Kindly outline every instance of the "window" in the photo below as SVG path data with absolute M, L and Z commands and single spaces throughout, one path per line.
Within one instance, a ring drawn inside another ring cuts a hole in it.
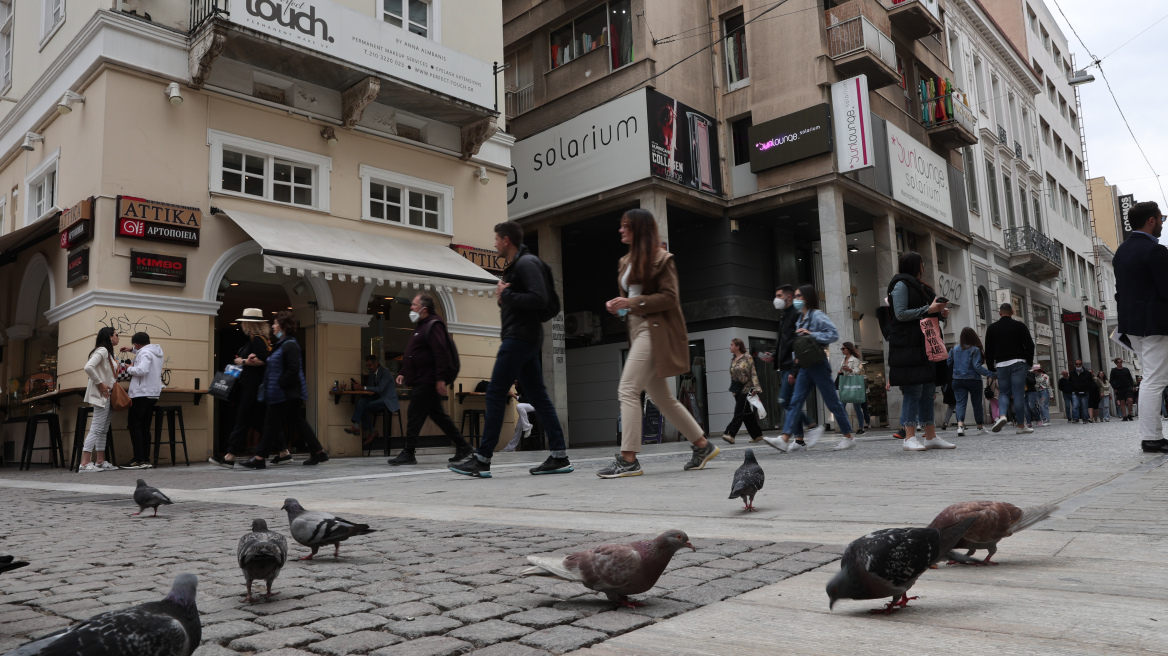
M 1076 131 L 1080 130 L 1077 113 L 1073 110 L 1069 110 L 1069 120 L 1071 124 L 1072 129 Z
M 974 155 L 972 147 L 965 147 L 963 151 L 964 167 L 966 172 L 967 194 L 968 209 L 974 213 L 980 214 L 979 199 L 976 177 L 976 168 L 974 162 Z
M 1068 261 L 1067 254 L 1070 251 L 1065 250 L 1061 242 L 1055 239 L 1056 250 L 1062 257 L 1064 263 Z M 1064 269 L 1063 273 L 1060 277 L 1061 287 L 1062 292 L 1067 292 L 1067 277 Z
M 1016 223 L 1014 203 L 1013 185 L 1010 176 L 1003 170 L 1003 188 L 1007 221 L 1008 228 L 1016 228 Z
M 1024 107 L 1021 111 L 1021 125 L 1024 148 L 1025 153 L 1033 159 L 1033 146 L 1031 134 L 1029 128 L 1031 127 L 1029 111 Z
M 963 53 L 961 47 L 958 33 L 954 31 L 950 33 L 948 50 L 950 67 L 954 73 L 954 81 L 963 82 L 966 78 Z M 959 84 L 960 88 L 965 84 Z
M 303 207 L 328 212 L 329 204 L 329 177 L 332 165 L 331 158 L 270 143 L 230 134 L 209 130 L 208 143 L 212 147 L 210 181 L 211 192 Z
M 398 27 L 402 27 L 420 36 L 429 38 L 431 29 L 430 2 L 426 0 L 382 0 L 382 17 L 384 21 Z
M 1051 128 L 1045 119 L 1040 117 L 1040 129 L 1042 136 L 1043 143 L 1049 147 L 1052 143 L 1051 138 Z
M 1040 86 L 1044 78 L 1043 68 L 1038 64 L 1037 60 L 1032 59 L 1032 67 L 1037 74 L 1040 84 Z
M 1048 98 L 1052 104 L 1057 104 L 1056 95 L 1056 91 L 1053 83 L 1048 79 L 1047 82 L 1047 94 Z
M 1055 152 L 1056 157 L 1062 158 L 1063 147 L 1063 143 L 1061 137 L 1057 133 L 1052 131 L 1053 135 L 1053 148 Z
M 1069 144 L 1064 147 L 1064 160 L 1069 170 L 1073 170 L 1074 168 L 1073 162 L 1075 158 L 1071 149 Z
M 1011 91 L 1008 95 L 1008 110 L 1012 137 L 1017 140 L 1021 134 L 1019 130 L 1017 112 L 1017 107 L 1014 94 Z M 1017 156 L 1021 157 L 1022 153 L 1016 153 Z
M 7 194 L 0 196 L 0 235 L 5 234 L 6 218 L 5 213 L 7 208 Z
M 1085 174 L 1083 162 L 1080 158 L 1074 157 L 1075 165 L 1075 169 L 1078 177 L 1081 181 L 1085 181 Z
M 612 71 L 633 62 L 632 18 L 629 0 L 620 0 L 616 2 L 605 3 L 575 19 L 564 26 L 551 32 L 550 39 L 550 53 L 551 69 L 557 68 L 591 51 L 608 46 L 611 54 L 610 63 Z
M 1070 284 L 1070 295 L 1073 297 L 1077 297 L 1077 282 L 1076 278 L 1077 274 L 1076 269 L 1077 256 L 1068 248 L 1066 252 L 1068 256 L 1063 260 L 1069 270 L 1068 276 Z
M 1077 200 L 1071 197 L 1070 202 L 1070 214 L 1072 221 L 1076 228 L 1080 227 L 1080 223 L 1079 219 L 1080 215 L 1079 208 L 1079 204 Z
M 30 173 L 25 177 L 25 220 L 24 225 L 29 225 L 51 214 L 56 210 L 57 194 L 59 185 L 58 172 L 58 161 L 60 153 L 59 147 L 49 155 Z
M 1021 212 L 1022 225 L 1027 228 L 1031 227 L 1029 212 L 1026 189 L 1020 181 L 1018 191 L 1019 208 Z
M 1086 285 L 1089 292 L 1089 296 L 1092 303 L 1096 303 L 1096 284 L 1094 284 L 1096 280 L 1094 264 L 1088 263 L 1086 265 L 1087 269 L 1088 281 L 1091 281 Z
M 42 7 L 43 9 L 41 27 L 41 42 L 42 46 L 51 37 L 64 21 L 65 17 L 65 0 L 42 0 Z
M 987 188 L 991 218 L 994 225 L 1000 227 L 1001 223 L 1000 207 L 997 186 L 997 176 L 995 166 L 993 162 L 986 160 Z
M 1032 32 L 1033 32 L 1037 35 L 1039 32 L 1039 25 L 1037 17 L 1035 12 L 1031 8 L 1027 7 L 1028 21 L 1029 26 Z
M 534 107 L 534 81 L 533 50 L 529 44 L 505 56 L 505 63 L 507 67 L 504 72 L 507 117 L 512 118 L 529 110 Z
M 11 87 L 12 79 L 13 47 L 14 33 L 14 0 L 0 0 L 0 91 L 6 91 Z
M 1058 104 L 1060 113 L 1063 117 L 1069 121 L 1068 104 L 1065 98 L 1060 94 L 1058 94 Z
M 1092 228 L 1090 224 L 1090 220 L 1087 208 L 1085 204 L 1080 206 L 1080 212 L 1084 234 L 1090 237 Z
M 1041 212 L 1041 204 L 1038 195 L 1033 195 L 1032 200 L 1034 223 L 1035 228 L 1041 233 L 1046 234 L 1042 227 Z
M 1069 201 L 1069 196 L 1067 190 L 1060 185 L 1059 188 L 1059 194 L 1061 201 L 1061 212 L 1066 220 L 1071 221 Z
M 363 165 L 359 169 L 363 191 L 363 204 L 362 219 L 451 234 L 452 230 L 452 211 L 453 187 Z
M 1052 43 L 1051 46 L 1051 52 L 1053 59 L 1058 63 L 1061 59 L 1061 51 L 1057 46 Z
M 984 76 L 981 59 L 975 56 L 974 61 L 974 69 L 975 83 L 979 108 L 982 113 L 988 115 L 987 97 L 984 84 Z
M 996 75 L 991 75 L 991 92 L 993 96 L 994 109 L 995 113 L 995 119 L 998 127 L 1003 129 L 1006 122 L 1005 114 L 1003 110 L 999 79 Z
M 1053 177 L 1047 174 L 1047 187 L 1049 195 L 1049 201 L 1051 209 L 1057 211 L 1058 209 L 1056 191 L 1056 183 Z
M 1050 37 L 1048 33 L 1044 27 L 1040 24 L 1039 28 L 1040 30 L 1040 34 L 1043 44 L 1043 48 L 1049 52 L 1050 50 Z
M 750 154 L 748 131 L 752 124 L 752 117 L 749 116 L 732 122 L 731 126 L 733 145 L 733 164 L 736 166 L 745 164 L 749 164 Z
M 749 84 L 749 72 L 748 67 L 743 14 L 739 13 L 723 20 L 723 29 L 727 75 L 727 90 L 731 91 Z

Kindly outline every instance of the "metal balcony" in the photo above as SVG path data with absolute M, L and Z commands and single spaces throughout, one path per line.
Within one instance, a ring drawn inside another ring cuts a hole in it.
M 900 79 L 896 66 L 895 47 L 891 39 L 864 16 L 858 16 L 826 26 L 829 46 L 829 56 L 835 64 L 837 71 L 844 77 L 866 74 L 871 88 L 876 89 L 898 83 Z
M 511 119 L 533 108 L 534 106 L 534 85 L 533 83 L 517 89 L 509 86 L 506 90 L 506 118 Z
M 910 40 L 917 40 L 942 31 L 943 25 L 927 4 L 937 5 L 937 0 L 892 0 L 892 5 L 889 9 L 888 16 L 893 26 L 897 28 Z
M 947 148 L 956 149 L 976 144 L 979 140 L 976 131 L 977 122 L 974 113 L 965 103 L 965 94 L 959 88 L 951 93 L 925 100 L 926 115 L 930 117 L 924 124 L 931 138 L 937 143 Z M 936 118 L 939 113 L 944 118 Z
M 1058 277 L 1062 267 L 1062 257 L 1056 242 L 1032 227 L 1026 226 L 1005 230 L 1005 248 L 1009 253 L 1009 268 L 1036 281 L 1044 281 Z

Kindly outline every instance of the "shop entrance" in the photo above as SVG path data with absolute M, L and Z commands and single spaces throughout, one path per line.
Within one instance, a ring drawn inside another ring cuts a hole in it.
M 1087 325 L 1089 357 L 1091 358 L 1089 367 L 1097 373 L 1100 371 L 1108 371 L 1104 360 L 1100 335 L 1101 326 L 1099 323 L 1088 321 Z

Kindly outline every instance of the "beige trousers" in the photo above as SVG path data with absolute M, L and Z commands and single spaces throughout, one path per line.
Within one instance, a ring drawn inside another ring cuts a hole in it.
M 619 384 L 618 395 L 621 405 L 622 442 L 620 450 L 628 452 L 640 452 L 642 445 L 642 425 L 643 411 L 639 394 L 644 390 L 664 417 L 692 443 L 704 438 L 704 431 L 685 407 L 671 395 L 665 379 L 656 377 L 650 332 L 646 320 L 639 316 L 629 314 L 630 347 Z

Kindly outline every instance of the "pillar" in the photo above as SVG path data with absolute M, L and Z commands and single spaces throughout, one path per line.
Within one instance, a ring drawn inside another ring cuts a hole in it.
M 664 194 L 663 194 L 651 188 L 645 191 L 642 195 L 638 197 L 639 207 L 652 212 L 657 222 L 661 240 L 668 242 L 669 233 L 668 226 L 668 215 L 667 200 Z
M 553 320 L 544 326 L 546 335 L 542 347 L 543 351 L 542 355 L 545 383 L 549 397 L 552 401 L 560 421 L 566 440 L 570 444 L 568 413 L 568 395 L 566 375 L 565 320 L 563 310 Z M 545 225 L 538 228 L 539 248 L 540 257 L 550 266 L 556 285 L 556 290 L 562 301 L 564 297 L 563 282 L 563 263 L 561 233 L 561 228 Z
M 851 286 L 847 264 L 848 257 L 843 198 L 835 185 L 824 185 L 817 188 L 823 281 L 824 287 L 820 305 L 837 328 L 840 335 L 840 342 L 855 341 L 854 326 L 850 304 Z M 836 345 L 829 350 L 834 370 L 843 362 Z
M 918 247 L 923 258 L 924 272 L 924 282 L 935 289 L 939 286 L 937 282 L 938 264 L 936 241 L 935 235 L 930 231 L 918 236 Z
M 881 295 L 880 305 L 884 304 L 883 297 L 887 286 L 898 270 L 898 256 L 896 248 L 896 222 L 895 215 L 891 210 L 882 215 L 873 217 L 873 226 L 876 261 L 877 289 Z M 902 403 L 902 395 L 897 387 L 887 390 L 886 397 L 887 418 L 890 426 L 897 427 Z M 887 342 L 883 339 L 881 342 L 884 353 L 885 371 L 885 381 L 889 380 L 887 365 L 889 355 Z

